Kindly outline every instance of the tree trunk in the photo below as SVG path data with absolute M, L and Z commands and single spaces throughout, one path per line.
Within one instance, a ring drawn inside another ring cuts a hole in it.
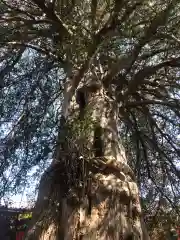
M 38 198 L 33 215 L 32 224 L 26 236 L 26 239 L 41 240 L 70 240 L 74 239 L 79 240 L 99 240 L 140 239 L 149 239 L 142 220 L 138 189 L 133 172 L 127 164 L 125 152 L 118 136 L 117 123 L 117 107 L 115 102 L 107 96 L 102 86 L 92 83 L 78 89 L 70 104 L 65 103 L 66 107 L 66 119 L 62 117 L 61 121 L 56 154 L 52 163 L 48 170 L 43 174 L 40 184 Z

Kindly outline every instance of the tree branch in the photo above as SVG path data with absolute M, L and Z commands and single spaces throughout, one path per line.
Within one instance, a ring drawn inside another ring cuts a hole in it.
M 144 100 L 144 101 L 128 102 L 125 103 L 125 107 L 129 107 L 131 108 L 139 106 L 148 105 L 152 105 L 150 104 L 157 105 L 155 104 L 160 105 L 167 106 L 171 108 L 179 108 L 180 110 L 180 105 L 176 104 L 178 103 L 165 101 L 151 100 Z
M 106 77 L 104 78 L 103 82 L 106 88 L 109 84 L 110 84 L 113 79 L 118 73 L 119 72 L 124 69 L 127 71 L 125 72 L 129 72 L 131 68 L 136 60 L 143 46 L 156 34 L 158 27 L 162 25 L 166 22 L 168 15 L 168 14 L 174 6 L 176 1 L 174 0 L 168 5 L 166 9 L 163 10 L 156 16 L 154 18 L 151 22 L 150 26 L 145 29 L 145 33 L 141 39 L 140 39 L 138 44 L 135 46 L 133 51 L 128 55 L 120 59 L 108 73 Z
M 70 36 L 70 33 L 63 23 L 62 21 L 50 8 L 46 7 L 44 1 L 40 0 L 32 0 L 46 15 L 49 19 L 50 19 L 55 23 L 56 23 L 59 30 L 59 34 L 60 32 L 61 34 L 62 39 L 64 37 L 63 34 L 65 34 L 65 36 Z
M 128 96 L 129 95 L 135 92 L 136 92 L 139 87 L 143 82 L 144 79 L 149 77 L 154 74 L 160 69 L 164 67 L 179 67 L 180 65 L 180 57 L 167 61 L 166 61 L 154 66 L 148 66 L 141 70 L 137 73 L 135 75 L 132 80 L 131 80 L 129 84 L 128 89 L 124 94 L 124 98 L 127 98 Z
M 29 48 L 37 51 L 38 52 L 54 58 L 59 61 L 63 64 L 65 65 L 67 64 L 63 59 L 56 55 L 50 52 L 48 49 L 42 48 L 38 46 L 28 43 L 24 43 L 16 41 L 12 41 L 14 42 L 7 42 L 7 44 L 11 45 L 15 45 L 17 46 Z

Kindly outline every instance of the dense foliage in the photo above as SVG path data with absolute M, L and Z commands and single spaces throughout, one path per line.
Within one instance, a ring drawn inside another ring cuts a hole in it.
M 77 75 L 73 80 L 74 89 L 78 86 L 80 79 L 87 81 L 90 77 L 102 82 L 110 98 L 115 98 L 119 108 L 119 130 L 128 156 L 129 162 L 135 171 L 142 196 L 146 201 L 146 207 L 165 198 L 169 207 L 178 210 L 180 191 L 180 174 L 178 163 L 180 152 L 179 145 L 180 127 L 180 82 L 179 78 L 180 56 L 180 3 L 176 0 L 113 0 L 89 0 L 81 1 L 71 0 L 67 1 L 59 0 L 1 0 L 0 5 L 0 139 L 0 189 L 1 195 L 21 189 L 27 183 L 29 178 L 38 176 L 48 165 L 52 157 L 55 146 L 61 110 L 62 94 L 65 80 L 69 77 Z

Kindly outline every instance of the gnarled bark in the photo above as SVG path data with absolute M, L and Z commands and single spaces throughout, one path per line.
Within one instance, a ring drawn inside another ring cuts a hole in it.
M 91 84 L 90 86 L 84 86 L 76 92 L 80 95 L 73 98 L 68 108 L 69 113 L 64 125 L 61 129 L 59 135 L 59 143 L 56 156 L 50 167 L 44 174 L 41 180 L 37 202 L 33 215 L 32 225 L 27 234 L 26 239 L 40 240 L 41 239 L 52 240 L 59 239 L 70 240 L 74 239 L 79 240 L 93 240 L 98 239 L 106 240 L 111 239 L 115 240 L 124 239 L 149 239 L 142 220 L 138 189 L 133 172 L 127 164 L 127 161 L 123 147 L 120 143 L 117 128 L 117 107 L 114 102 L 107 97 L 103 87 Z M 65 130 L 68 124 L 74 121 L 73 119 L 83 122 L 87 120 L 86 112 L 90 110 L 90 116 L 93 124 L 88 134 L 87 139 L 78 139 L 77 135 L 73 141 L 80 145 L 82 144 L 81 148 L 76 147 L 68 142 L 68 135 Z

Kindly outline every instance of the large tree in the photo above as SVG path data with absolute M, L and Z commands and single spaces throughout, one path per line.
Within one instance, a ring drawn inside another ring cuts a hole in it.
M 171 0 L 160 1 L 146 0 L 86 0 L 82 1 L 72 0 L 67 1 L 61 0 L 1 0 L 0 7 L 0 57 L 1 61 L 0 72 L 1 149 L 1 196 L 6 192 L 10 192 L 25 184 L 29 171 L 36 166 L 37 174 L 45 169 L 51 159 L 51 163 L 42 176 L 39 187 L 39 192 L 31 227 L 25 239 L 149 239 L 143 222 L 139 196 L 140 192 L 143 197 L 160 200 L 164 197 L 177 212 L 180 173 L 177 167 L 179 152 L 178 137 L 180 133 L 179 123 L 180 113 L 179 93 L 180 83 L 179 79 L 180 53 L 179 13 L 180 7 L 179 1 Z

